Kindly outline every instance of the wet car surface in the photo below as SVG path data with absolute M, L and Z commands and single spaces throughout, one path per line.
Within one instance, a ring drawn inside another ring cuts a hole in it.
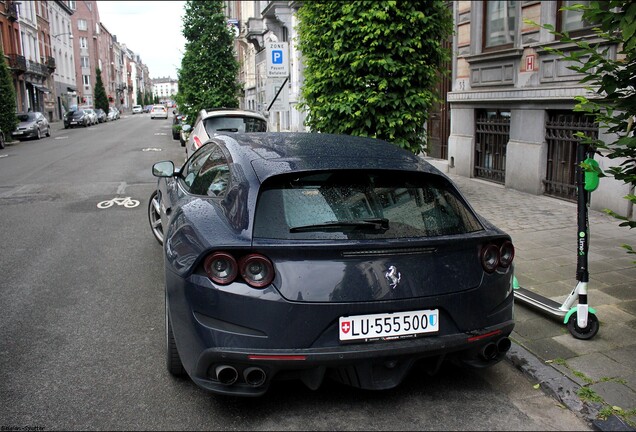
M 362 389 L 388 389 L 397 386 L 414 366 L 422 364 L 434 371 L 445 360 L 475 367 L 489 367 L 502 359 L 510 346 L 509 335 L 514 326 L 512 283 L 514 248 L 508 235 L 477 215 L 449 179 L 422 159 L 389 143 L 375 139 L 325 134 L 260 132 L 220 135 L 206 141 L 180 169 L 169 161 L 154 164 L 153 173 L 159 181 L 149 203 L 148 214 L 153 233 L 164 249 L 165 271 L 167 368 L 175 376 L 189 376 L 196 384 L 212 392 L 242 396 L 261 396 L 275 380 L 298 379 L 311 388 L 318 388 L 326 377 Z

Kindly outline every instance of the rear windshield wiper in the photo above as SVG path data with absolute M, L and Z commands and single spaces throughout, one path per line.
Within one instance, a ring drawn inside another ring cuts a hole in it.
M 291 233 L 309 231 L 331 230 L 335 230 L 343 228 L 361 228 L 385 231 L 389 229 L 389 220 L 385 218 L 366 218 L 364 219 L 337 221 L 328 221 L 323 223 L 300 226 L 291 227 L 289 231 Z
M 218 132 L 223 131 L 234 132 L 238 132 L 238 128 L 219 128 L 217 129 L 214 130 Z

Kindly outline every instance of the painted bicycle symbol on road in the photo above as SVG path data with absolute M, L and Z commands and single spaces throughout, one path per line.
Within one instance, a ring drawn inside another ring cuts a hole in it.
M 116 205 L 123 206 L 126 208 L 133 208 L 139 206 L 140 202 L 137 200 L 131 199 L 131 197 L 125 197 L 123 198 L 114 198 L 110 200 L 106 200 L 98 203 L 97 206 L 98 208 L 103 209 L 109 208 L 116 204 Z

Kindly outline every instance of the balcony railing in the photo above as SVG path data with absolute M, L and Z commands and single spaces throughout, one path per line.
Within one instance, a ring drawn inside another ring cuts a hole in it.
M 46 66 L 48 69 L 49 73 L 53 73 L 55 71 L 56 67 L 56 62 L 54 57 L 50 57 L 50 56 L 46 58 Z
M 27 68 L 27 63 L 25 57 L 20 55 L 14 54 L 9 54 L 9 67 L 15 72 L 20 74 L 26 72 Z
M 31 61 L 27 60 L 27 72 L 45 77 L 46 77 L 51 74 L 50 73 L 46 65 L 41 63 Z

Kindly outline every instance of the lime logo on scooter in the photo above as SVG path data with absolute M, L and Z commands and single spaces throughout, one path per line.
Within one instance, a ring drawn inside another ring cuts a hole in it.
M 578 245 L 579 255 L 583 256 L 584 254 L 585 256 L 585 241 L 586 233 L 582 231 L 580 232 L 579 233 L 579 240 Z

